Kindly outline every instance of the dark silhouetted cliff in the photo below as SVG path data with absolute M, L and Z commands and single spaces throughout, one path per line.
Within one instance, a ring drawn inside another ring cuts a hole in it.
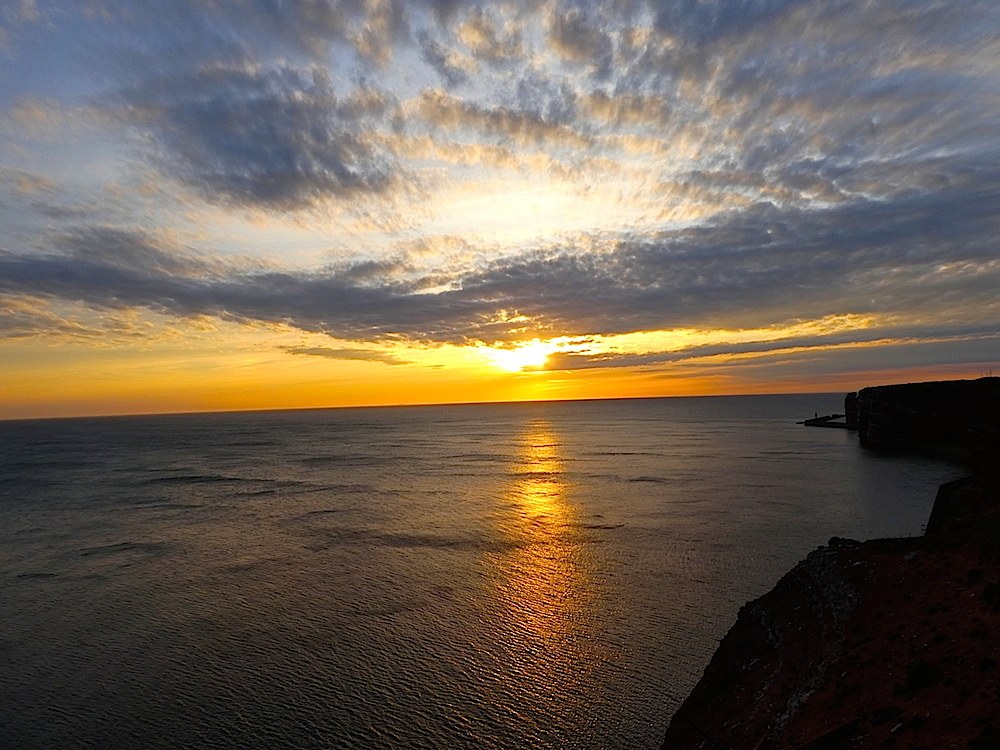
M 997 480 L 1000 378 L 867 388 L 848 397 L 846 406 L 868 448 L 928 452 L 966 461 L 975 471 L 971 477 L 941 486 L 925 537 L 859 542 L 837 539 L 811 553 L 764 596 L 744 606 L 694 690 L 674 716 L 664 740 L 663 750 L 839 750 L 894 747 L 912 750 L 1000 748 L 1000 594 L 1000 493 Z

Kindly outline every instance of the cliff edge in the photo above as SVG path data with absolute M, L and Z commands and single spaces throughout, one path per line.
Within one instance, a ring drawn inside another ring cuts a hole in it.
M 894 747 L 909 750 L 1000 749 L 1000 595 L 1000 503 L 996 411 L 999 379 L 959 382 L 954 396 L 945 382 L 865 389 L 855 401 L 878 416 L 878 429 L 868 437 L 925 450 L 944 445 L 948 454 L 968 461 L 975 475 L 942 486 L 924 537 L 860 542 L 835 538 L 800 562 L 767 595 L 745 605 L 693 691 L 673 717 L 662 745 L 664 750 L 845 750 Z M 934 395 L 927 410 L 921 413 L 920 393 Z M 942 428 L 942 440 L 935 444 L 934 427 Z M 974 404 L 985 393 L 989 403 Z

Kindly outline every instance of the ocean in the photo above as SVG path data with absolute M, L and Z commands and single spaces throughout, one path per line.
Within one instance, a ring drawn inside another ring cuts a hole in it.
M 794 421 L 842 409 L 842 394 L 817 394 L 230 413 L 0 422 L 0 748 L 420 748 L 646 750 L 657 747 L 672 713 L 692 688 L 743 603 L 767 591 L 797 561 L 834 535 L 858 539 L 921 534 L 939 484 L 962 474 L 955 466 L 920 458 L 871 454 L 847 431 L 801 427 Z

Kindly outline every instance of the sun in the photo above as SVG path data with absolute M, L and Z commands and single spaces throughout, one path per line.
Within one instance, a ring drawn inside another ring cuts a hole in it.
M 484 347 L 484 353 L 493 365 L 509 372 L 520 372 L 530 369 L 541 369 L 545 366 L 548 356 L 560 348 L 554 344 L 534 339 L 535 340 L 514 345 L 512 348 L 498 348 Z

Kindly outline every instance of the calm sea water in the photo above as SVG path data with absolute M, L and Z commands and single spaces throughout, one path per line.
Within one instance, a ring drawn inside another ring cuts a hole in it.
M 0 423 L 0 748 L 656 748 L 673 710 L 690 690 L 743 602 L 764 592 L 796 561 L 833 535 L 863 538 L 920 534 L 939 484 L 961 474 L 944 463 L 866 453 L 849 432 L 798 427 L 794 420 L 839 409 L 839 394 L 216 414 Z

